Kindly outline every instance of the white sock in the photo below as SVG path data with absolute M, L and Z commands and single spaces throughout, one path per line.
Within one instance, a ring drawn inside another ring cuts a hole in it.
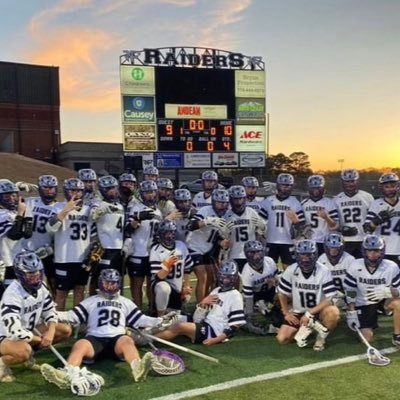
M 132 361 L 130 365 L 132 370 L 133 370 L 138 363 L 140 363 L 140 359 L 136 359 Z

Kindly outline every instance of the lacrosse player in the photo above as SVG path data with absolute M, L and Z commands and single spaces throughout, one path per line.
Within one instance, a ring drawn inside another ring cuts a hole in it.
M 157 208 L 161 211 L 163 218 L 167 217 L 170 213 L 176 212 L 176 208 L 173 201 L 173 194 L 174 188 L 173 184 L 171 180 L 167 178 L 158 178 L 156 182 L 158 190 L 158 197 Z
M 41 260 L 34 252 L 26 251 L 16 255 L 14 262 L 14 269 L 17 279 L 10 284 L 4 293 L 0 306 L 0 382 L 11 382 L 15 379 L 9 367 L 15 364 L 26 363 L 26 366 L 34 368 L 33 351 L 42 348 L 47 348 L 52 344 L 67 339 L 71 333 L 69 325 L 57 323 L 57 316 L 52 297 L 43 282 L 43 266 Z M 32 331 L 36 327 L 41 333 L 41 337 Z
M 339 319 L 339 310 L 332 302 L 336 289 L 329 268 L 317 262 L 318 254 L 316 242 L 304 239 L 297 242 L 295 249 L 296 262 L 288 267 L 281 276 L 278 288 L 278 294 L 284 319 L 283 324 L 277 333 L 277 339 L 280 344 L 286 344 L 295 339 L 299 347 L 307 346 L 307 337 L 315 330 L 317 335 L 313 350 L 318 351 L 324 350 L 326 338 L 336 326 Z
M 204 171 L 201 178 L 202 180 L 203 191 L 198 193 L 193 197 L 192 204 L 198 210 L 203 207 L 211 205 L 212 201 L 212 194 L 213 190 L 218 188 L 218 174 L 214 171 Z
M 227 238 L 230 244 L 228 252 L 228 258 L 235 260 L 239 269 L 240 274 L 247 260 L 244 251 L 244 245 L 247 241 L 252 240 L 261 239 L 265 233 L 266 225 L 264 221 L 253 208 L 246 206 L 246 195 L 245 188 L 239 185 L 235 185 L 230 187 L 228 191 L 229 195 L 229 199 L 231 207 L 224 216 L 227 224 Z
M 295 261 L 293 257 L 294 242 L 294 238 L 301 235 L 305 225 L 305 219 L 303 210 L 300 203 L 295 197 L 291 195 L 294 183 L 294 177 L 290 174 L 282 173 L 277 176 L 276 194 L 269 196 L 260 203 L 260 209 L 259 213 L 261 217 L 268 221 L 268 227 L 266 235 L 268 254 L 277 264 L 280 258 L 284 269 Z
M 378 308 L 383 299 L 385 302 L 385 309 L 393 311 L 393 320 L 394 330 L 392 343 L 400 347 L 400 301 L 399 297 L 400 279 L 399 269 L 396 263 L 390 260 L 384 259 L 385 253 L 385 243 L 383 239 L 377 235 L 366 235 L 362 243 L 362 250 L 363 258 L 357 259 L 351 264 L 347 271 L 344 283 L 348 305 L 348 310 L 346 315 L 348 327 L 354 331 L 354 324 L 358 327 L 368 342 L 372 340 L 374 335 L 374 331 L 378 326 L 377 322 Z
M 265 256 L 265 249 L 263 245 L 260 241 L 252 240 L 244 243 L 244 252 L 247 261 L 240 275 L 242 286 L 242 291 L 244 302 L 244 309 L 246 317 L 246 329 L 251 333 L 263 335 L 269 333 L 275 333 L 282 323 L 283 317 L 276 301 L 276 290 L 278 283 L 278 270 L 276 265 L 272 258 Z M 256 311 L 260 311 L 264 315 L 271 317 L 271 324 L 268 332 L 262 327 L 256 325 L 252 320 Z
M 177 310 L 181 310 L 182 306 L 182 300 L 191 294 L 190 274 L 193 266 L 193 261 L 185 244 L 181 241 L 175 239 L 176 235 L 177 227 L 174 221 L 163 220 L 159 225 L 157 233 L 161 242 L 153 246 L 150 251 L 150 262 L 152 277 L 152 287 L 154 294 L 155 304 L 158 316 L 164 316 L 169 309 Z
M 339 226 L 338 222 L 339 216 L 335 204 L 332 200 L 324 196 L 325 192 L 325 180 L 323 176 L 319 175 L 313 175 L 308 178 L 307 182 L 309 195 L 307 199 L 303 200 L 301 204 L 304 212 L 306 222 L 312 230 L 311 235 L 309 239 L 316 240 L 319 256 L 324 252 L 324 238 L 332 231 L 337 230 Z
M 206 346 L 222 343 L 236 335 L 240 327 L 246 323 L 243 307 L 243 300 L 239 291 L 235 289 L 239 279 L 238 267 L 233 260 L 223 261 L 217 273 L 217 287 L 199 303 L 193 316 L 194 322 L 182 322 L 172 325 L 166 330 L 156 333 L 155 336 L 166 340 L 170 340 L 182 335 L 188 337 L 194 343 L 201 343 Z
M 20 239 L 27 239 L 32 236 L 33 222 L 32 217 L 26 216 L 26 205 L 23 198 L 19 195 L 19 190 L 14 183 L 6 179 L 0 179 L 0 299 L 2 295 L 5 287 L 9 285 L 16 277 L 12 266 L 14 257 L 22 248 Z
M 84 297 L 84 290 L 89 278 L 89 272 L 81 267 L 89 248 L 92 224 L 90 216 L 90 206 L 83 204 L 84 186 L 83 182 L 76 178 L 65 179 L 63 186 L 65 201 L 57 203 L 54 207 L 55 215 L 50 218 L 46 224 L 46 229 L 54 235 L 54 258 L 56 269 L 55 273 L 56 287 L 56 299 L 57 309 L 61 311 L 65 309 L 65 303 L 69 291 L 73 288 L 74 296 L 74 304 L 80 303 Z
M 99 244 L 104 251 L 98 264 L 92 272 L 91 287 L 91 294 L 95 294 L 99 273 L 101 269 L 117 269 L 122 275 L 122 258 L 121 251 L 123 243 L 123 235 L 125 223 L 124 220 L 124 209 L 119 200 L 120 196 L 118 187 L 119 185 L 117 179 L 112 176 L 103 176 L 98 179 L 98 186 L 103 199 L 102 201 L 93 202 L 91 207 L 90 214 L 92 220 L 96 223 L 97 237 Z
M 257 178 L 252 176 L 247 176 L 242 178 L 242 184 L 245 189 L 246 193 L 246 206 L 253 208 L 255 211 L 259 212 L 260 208 L 260 204 L 264 199 L 264 198 L 256 195 L 257 191 L 259 187 L 259 182 Z
M 379 180 L 380 187 L 383 194 L 382 198 L 373 201 L 368 211 L 363 230 L 367 233 L 375 233 L 383 237 L 386 245 L 385 252 L 385 258 L 394 261 L 400 268 L 400 209 L 399 192 L 400 186 L 399 177 L 393 173 L 386 173 L 381 176 Z
M 189 233 L 188 226 L 190 219 L 193 218 L 197 211 L 192 205 L 192 200 L 191 195 L 189 190 L 185 189 L 178 189 L 174 191 L 174 201 L 177 211 L 173 219 L 177 226 L 176 239 L 182 241 L 186 243 L 186 239 Z
M 328 267 L 331 273 L 336 289 L 336 293 L 334 299 L 335 304 L 340 308 L 345 308 L 346 306 L 345 300 L 344 281 L 346 274 L 346 272 L 351 264 L 355 259 L 353 256 L 344 251 L 344 243 L 343 236 L 338 232 L 332 232 L 327 235 L 324 242 L 324 248 L 325 252 L 318 258 L 318 262 Z
M 364 236 L 363 225 L 369 208 L 374 199 L 371 194 L 359 189 L 359 174 L 357 170 L 353 169 L 349 169 L 341 171 L 341 178 L 343 191 L 333 198 L 339 215 L 340 228 L 345 242 L 345 251 L 357 258 L 362 257 L 361 250 L 361 244 Z
M 226 228 L 226 224 L 224 216 L 229 206 L 229 192 L 223 189 L 215 189 L 212 193 L 212 204 L 201 208 L 193 218 L 189 221 L 188 228 L 190 231 L 186 241 L 194 263 L 194 271 L 197 277 L 196 294 L 197 302 L 200 302 L 208 293 L 213 281 L 214 275 L 213 267 L 214 263 L 213 259 L 217 245 L 227 250 L 229 246 L 229 240 L 223 238 L 221 234 L 225 234 Z
M 137 181 L 136 177 L 130 173 L 124 173 L 119 176 L 119 185 L 120 201 L 124 208 L 125 212 L 125 218 L 127 219 L 129 215 L 129 210 L 132 205 L 138 202 L 138 197 L 139 197 Z
M 80 169 L 78 172 L 78 179 L 84 183 L 84 187 L 83 204 L 86 205 L 91 205 L 93 201 L 101 200 L 101 196 L 97 189 L 97 177 L 96 172 L 92 169 Z
M 160 210 L 156 207 L 157 201 L 157 186 L 155 180 L 147 180 L 140 183 L 141 203 L 134 204 L 130 210 L 130 214 L 125 229 L 127 236 L 131 238 L 131 249 L 128 248 L 130 255 L 127 259 L 127 268 L 130 280 L 130 287 L 132 298 L 139 308 L 142 309 L 143 285 L 146 278 L 147 284 L 147 297 L 151 303 L 150 276 L 149 250 L 154 242 L 154 238 L 158 225 L 162 218 Z
M 87 329 L 85 338 L 79 340 L 75 343 L 67 360 L 68 366 L 61 370 L 49 365 L 42 366 L 42 373 L 48 381 L 60 387 L 68 386 L 71 379 L 70 370 L 74 371 L 84 362 L 93 362 L 101 358 L 112 358 L 117 360 L 124 361 L 130 365 L 133 378 L 135 382 L 144 381 L 151 368 L 153 353 L 147 353 L 141 358 L 132 338 L 126 334 L 126 327 L 135 328 L 141 327 L 145 328 L 166 329 L 178 319 L 151 318 L 141 312 L 132 300 L 120 295 L 121 283 L 120 273 L 113 269 L 105 269 L 100 272 L 98 285 L 99 290 L 98 294 L 87 298 L 68 312 L 58 313 L 59 319 L 75 325 L 86 324 Z
M 55 298 L 56 291 L 54 258 L 53 251 L 53 237 L 46 229 L 47 221 L 56 214 L 54 206 L 57 204 L 58 181 L 56 177 L 52 175 L 41 175 L 38 179 L 38 188 L 39 196 L 35 197 L 30 197 L 25 199 L 26 207 L 26 215 L 33 218 L 33 226 L 31 238 L 22 241 L 22 247 L 36 252 L 42 261 L 47 282 L 53 298 Z
M 155 181 L 158 179 L 159 175 L 159 169 L 152 165 L 148 165 L 150 166 L 146 166 L 143 170 L 143 181 L 149 180 L 154 181 Z

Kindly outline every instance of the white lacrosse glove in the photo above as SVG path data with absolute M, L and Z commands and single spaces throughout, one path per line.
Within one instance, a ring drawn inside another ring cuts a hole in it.
M 102 376 L 98 374 L 94 373 L 90 371 L 85 367 L 84 367 L 80 369 L 80 374 L 86 378 L 89 383 L 95 387 L 97 387 L 102 388 L 100 387 L 104 386 L 105 382 Z
M 208 312 L 208 308 L 204 308 L 197 304 L 196 309 L 193 315 L 193 322 L 195 323 L 199 323 L 203 322 Z
M 358 314 L 356 310 L 352 311 L 347 311 L 346 314 L 346 321 L 348 326 L 351 330 L 355 331 L 355 330 L 354 326 L 358 327 L 359 329 L 360 325 L 358 317 Z
M 126 238 L 124 242 L 121 251 L 126 258 L 130 257 L 134 252 L 134 244 L 132 238 Z
M 294 338 L 296 342 L 298 347 L 303 347 L 307 346 L 307 339 L 311 334 L 313 330 L 313 329 L 308 326 L 302 325 L 301 325 Z
M 308 319 L 308 323 L 307 325 L 309 328 L 313 328 L 314 326 L 315 320 L 315 316 L 308 311 L 306 311 L 305 315 Z
M 51 246 L 47 245 L 40 247 L 35 250 L 35 254 L 41 259 L 43 259 L 53 254 L 53 249 Z
M 29 183 L 22 181 L 18 181 L 20 182 L 16 182 L 16 185 L 19 190 L 22 191 L 28 192 L 28 193 L 34 190 L 36 190 L 38 189 L 38 185 Z
M 226 227 L 226 222 L 223 218 L 213 217 L 206 217 L 204 220 L 205 225 L 210 225 L 218 229 L 219 230 L 224 230 Z
M 250 222 L 254 225 L 255 225 L 257 230 L 262 234 L 266 231 L 266 224 L 264 220 L 260 217 L 259 217 L 253 216 L 255 217 L 251 217 Z
M 376 287 L 368 287 L 366 290 L 366 297 L 369 301 L 378 302 L 384 299 L 390 298 L 394 297 L 389 286 L 378 286 Z
M 67 366 L 67 374 L 70 379 L 70 388 L 73 394 L 80 396 L 92 396 L 98 394 L 100 390 L 101 386 L 97 386 L 92 384 L 81 372 L 80 368 L 75 366 Z
M 159 324 L 159 329 L 162 331 L 167 329 L 171 326 L 179 322 L 179 313 L 176 311 L 172 311 L 162 316 L 162 321 L 160 325 Z

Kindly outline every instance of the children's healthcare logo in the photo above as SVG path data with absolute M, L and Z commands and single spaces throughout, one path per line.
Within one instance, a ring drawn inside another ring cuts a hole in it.
M 133 68 L 131 74 L 133 80 L 139 81 L 143 79 L 145 74 L 143 69 L 141 68 L 135 67 L 137 68 Z

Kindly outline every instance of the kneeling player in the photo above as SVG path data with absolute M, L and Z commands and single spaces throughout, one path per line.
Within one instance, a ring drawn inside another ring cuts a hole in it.
M 141 360 L 138 351 L 132 338 L 126 334 L 126 327 L 160 327 L 164 330 L 169 323 L 163 324 L 163 318 L 153 318 L 144 315 L 131 300 L 120 295 L 121 279 L 119 272 L 112 269 L 105 269 L 100 272 L 98 285 L 99 291 L 97 295 L 89 297 L 69 311 L 59 313 L 59 318 L 75 325 L 86 324 L 87 328 L 86 337 L 77 341 L 74 345 L 67 361 L 69 365 L 60 371 L 49 365 L 41 371 L 46 379 L 61 388 L 67 386 L 71 379 L 70 371 L 80 366 L 83 360 L 95 360 L 103 356 L 125 361 L 131 366 L 134 382 L 144 381 L 150 369 L 153 358 L 152 352 L 146 353 Z
M 218 287 L 213 290 L 210 294 L 201 300 L 197 307 L 193 317 L 194 322 L 183 322 L 173 325 L 166 330 L 155 334 L 159 338 L 170 340 L 182 335 L 188 337 L 194 343 L 201 343 L 206 346 L 212 345 L 224 342 L 236 334 L 241 326 L 245 324 L 242 296 L 239 291 L 235 289 L 239 277 L 237 264 L 232 260 L 226 260 L 221 265 L 217 274 Z
M 299 347 L 307 346 L 307 337 L 315 330 L 318 334 L 313 348 L 316 352 L 324 350 L 326 337 L 336 326 L 339 319 L 339 310 L 332 302 L 336 289 L 329 268 L 317 262 L 318 254 L 316 243 L 311 240 L 301 240 L 296 244 L 295 253 L 297 262 L 289 266 L 282 275 L 278 288 L 281 306 L 284 317 L 284 322 L 277 335 L 277 339 L 280 344 L 286 344 L 295 339 Z
M 57 324 L 57 316 L 53 300 L 48 290 L 43 283 L 43 266 L 39 257 L 32 251 L 17 254 L 14 260 L 14 271 L 17 278 L 9 285 L 4 293 L 1 304 L 0 315 L 0 382 L 10 382 L 14 380 L 9 366 L 16 364 L 26 363 L 27 367 L 33 365 L 33 354 L 34 350 L 48 347 L 54 343 L 61 341 L 69 337 L 71 333 L 71 329 L 67 324 Z M 41 337 L 34 332 L 34 328 L 41 332 Z M 39 324 L 40 319 L 43 323 Z

